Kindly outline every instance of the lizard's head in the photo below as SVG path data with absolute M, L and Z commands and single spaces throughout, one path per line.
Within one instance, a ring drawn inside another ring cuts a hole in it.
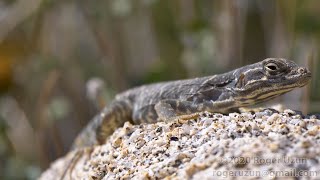
M 236 82 L 233 91 L 236 95 L 234 98 L 242 105 L 248 105 L 269 99 L 285 93 L 292 90 L 297 87 L 302 87 L 306 85 L 311 78 L 311 72 L 304 67 L 300 67 L 295 63 L 291 61 L 285 59 L 279 58 L 269 58 L 257 63 L 246 66 L 233 72 Z

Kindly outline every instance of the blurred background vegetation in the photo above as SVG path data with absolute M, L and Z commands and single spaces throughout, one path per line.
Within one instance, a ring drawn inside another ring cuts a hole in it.
M 306 113 L 320 112 L 319 78 L 320 18 L 320 2 L 316 0 L 200 0 L 70 0 L 0 0 L 0 179 L 33 179 L 54 160 L 66 153 L 76 135 L 101 108 L 107 102 L 118 92 L 134 86 L 152 82 L 187 78 L 225 72 L 243 65 L 259 61 L 267 57 L 284 57 L 296 61 L 298 64 L 308 66 L 313 73 L 313 79 L 308 87 L 294 91 L 274 101 L 284 103 L 289 108 L 298 109 Z

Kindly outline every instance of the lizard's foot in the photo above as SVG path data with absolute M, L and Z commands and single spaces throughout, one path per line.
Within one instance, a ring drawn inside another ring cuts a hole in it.
M 176 121 L 181 122 L 190 120 L 195 119 L 199 117 L 200 117 L 200 113 L 193 113 L 191 114 L 181 115 L 173 117 L 167 118 L 162 121 L 167 122 L 171 122 Z
M 196 109 L 193 104 L 187 101 L 182 101 L 176 100 L 172 99 L 174 100 L 164 100 L 157 103 L 154 107 L 158 116 L 160 120 L 167 122 L 171 122 L 177 120 L 182 120 L 184 121 L 197 118 L 198 116 L 199 118 L 199 113 L 195 113 L 189 114 L 187 113 L 193 112 L 197 112 Z M 179 114 L 183 114 L 184 115 L 179 115 Z

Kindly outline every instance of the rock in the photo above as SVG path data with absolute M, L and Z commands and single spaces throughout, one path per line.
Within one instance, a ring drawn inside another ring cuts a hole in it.
M 102 145 L 73 151 L 53 163 L 50 168 L 41 175 L 40 179 L 56 179 L 62 176 L 66 179 L 171 179 L 209 179 L 243 177 L 248 173 L 250 178 L 277 177 L 296 177 L 300 171 L 309 172 L 310 178 L 304 173 L 301 177 L 309 179 L 316 179 L 320 177 L 320 120 L 311 115 L 312 119 L 304 119 L 291 109 L 284 112 L 265 111 L 253 113 L 246 112 L 240 113 L 232 113 L 228 115 L 216 114 L 207 112 L 201 113 L 199 117 L 186 123 L 185 121 L 177 121 L 168 123 L 160 122 L 153 124 L 133 125 L 126 123 L 124 127 L 117 129 L 113 135 Z

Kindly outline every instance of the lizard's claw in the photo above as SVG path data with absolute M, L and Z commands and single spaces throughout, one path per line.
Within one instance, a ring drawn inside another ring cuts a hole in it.
M 174 117 L 168 119 L 167 121 L 169 122 L 178 121 L 180 123 L 185 123 L 185 121 L 186 121 L 198 118 L 200 115 L 200 113 L 191 113 L 193 114 L 181 115 Z

